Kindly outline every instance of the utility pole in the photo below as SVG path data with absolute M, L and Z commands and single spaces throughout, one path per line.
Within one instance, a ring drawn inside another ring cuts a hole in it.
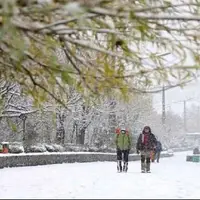
M 186 134 L 187 132 L 187 111 L 186 104 L 186 100 L 184 100 L 184 130 Z
M 162 91 L 162 123 L 164 127 L 165 125 L 166 116 L 165 109 L 165 105 L 166 107 L 165 102 L 165 86 L 163 86 Z

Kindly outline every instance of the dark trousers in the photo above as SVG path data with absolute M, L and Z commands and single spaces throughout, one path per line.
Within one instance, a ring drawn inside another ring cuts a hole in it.
M 151 151 L 141 151 L 141 170 L 145 170 L 146 168 L 146 171 L 150 171 L 150 165 L 151 159 L 150 154 L 151 156 Z
M 159 151 L 157 151 L 156 154 L 156 159 L 158 163 L 159 161 L 161 152 Z
M 130 150 L 123 150 L 117 149 L 117 159 L 118 161 L 122 161 L 123 159 L 123 161 L 128 163 L 129 151 Z
M 128 162 L 129 150 L 123 150 L 117 149 L 117 168 L 118 172 L 122 172 L 122 170 L 125 172 L 127 172 L 128 168 Z M 122 167 L 122 159 L 124 161 L 123 170 Z

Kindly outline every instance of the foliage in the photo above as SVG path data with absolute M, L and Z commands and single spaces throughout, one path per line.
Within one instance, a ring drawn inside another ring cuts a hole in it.
M 154 1 L 138 0 L 79 0 L 75 1 L 65 0 L 0 0 L 0 73 L 3 80 L 20 84 L 24 94 L 33 95 L 36 104 L 53 99 L 64 105 L 66 101 L 65 92 L 72 86 L 84 96 L 111 94 L 119 95 L 127 98 L 130 92 L 149 92 L 154 85 L 163 83 L 170 87 L 181 84 L 191 79 L 199 68 L 199 24 L 200 16 L 199 9 L 200 5 L 198 0 L 194 1 L 189 0 L 181 1 L 158 0 Z M 189 64 L 185 63 L 188 56 L 192 56 L 193 62 Z

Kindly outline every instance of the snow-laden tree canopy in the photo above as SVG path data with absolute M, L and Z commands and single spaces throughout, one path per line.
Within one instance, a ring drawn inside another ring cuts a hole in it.
M 200 2 L 196 0 L 173 1 L 167 0 L 126 0 L 122 1 L 116 0 L 6 0 L 0 2 L 0 70 L 1 78 L 10 82 L 16 82 L 20 84 L 25 94 L 32 95 L 37 102 L 45 101 L 51 97 L 62 103 L 66 103 L 63 95 L 66 91 L 66 87 L 72 86 L 86 97 L 92 94 L 121 94 L 127 97 L 130 92 L 145 92 L 152 91 L 151 87 L 161 83 L 173 87 L 191 79 L 194 75 L 195 70 L 199 69 L 199 40 Z M 185 62 L 189 55 L 193 62 L 186 65 Z M 59 61 L 64 58 L 64 62 Z

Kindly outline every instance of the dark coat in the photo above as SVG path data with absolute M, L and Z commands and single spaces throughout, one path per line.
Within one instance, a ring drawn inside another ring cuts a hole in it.
M 157 141 L 156 150 L 156 152 L 161 152 L 162 150 L 162 145 L 160 141 Z
M 145 134 L 144 131 L 145 128 L 147 128 L 146 126 L 143 130 L 143 133 L 140 134 L 137 141 L 136 149 L 140 151 L 146 150 L 149 151 L 153 150 L 156 146 L 157 142 L 155 135 L 152 133 L 151 134 L 151 130 L 150 127 L 148 127 L 150 131 L 148 134 L 149 134 L 149 136 L 147 144 L 145 145 L 142 141 L 143 134 Z

